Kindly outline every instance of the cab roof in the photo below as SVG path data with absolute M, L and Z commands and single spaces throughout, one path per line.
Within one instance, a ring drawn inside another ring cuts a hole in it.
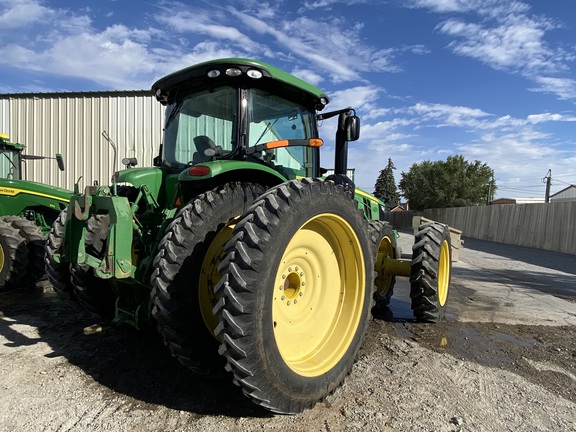
M 218 85 L 246 85 L 265 89 L 274 93 L 279 93 L 306 103 L 312 103 L 318 111 L 328 104 L 329 98 L 322 90 L 284 71 L 266 63 L 255 60 L 240 58 L 225 58 L 205 62 L 182 69 L 157 80 L 152 86 L 152 90 L 158 100 L 164 104 L 171 103 L 182 90 L 186 91 Z

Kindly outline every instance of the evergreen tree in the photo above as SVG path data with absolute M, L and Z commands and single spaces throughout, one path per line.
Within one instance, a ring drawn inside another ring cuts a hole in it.
M 382 170 L 380 172 L 379 176 L 376 181 L 374 191 L 374 195 L 386 204 L 397 204 L 400 198 L 395 181 L 393 172 L 396 168 L 393 163 L 391 158 L 389 158 L 387 166 Z

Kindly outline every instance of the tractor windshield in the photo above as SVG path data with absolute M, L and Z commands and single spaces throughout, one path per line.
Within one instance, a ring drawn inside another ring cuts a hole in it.
M 253 89 L 249 96 L 249 111 L 248 115 L 249 127 L 249 147 L 273 141 L 296 139 L 308 139 L 314 137 L 315 123 L 314 111 L 307 109 L 301 105 L 260 89 Z M 311 147 L 296 146 L 277 148 L 254 154 L 267 164 L 281 170 L 290 178 L 298 176 L 312 176 L 312 159 L 315 152 Z
M 248 147 L 272 141 L 296 139 L 302 140 L 315 137 L 315 111 L 258 88 L 242 90 L 232 87 L 225 86 L 190 93 L 167 107 L 163 153 L 163 163 L 170 168 L 183 169 L 187 166 L 207 162 L 215 158 L 243 157 L 237 150 L 237 138 L 246 134 L 246 143 Z M 273 149 L 250 154 L 249 160 L 267 164 L 290 178 L 313 175 L 315 148 L 294 146 Z M 215 150 L 206 155 L 207 148 Z
M 20 179 L 21 177 L 19 160 L 18 159 L 19 152 L 11 150 L 0 149 L 0 178 L 9 179 Z

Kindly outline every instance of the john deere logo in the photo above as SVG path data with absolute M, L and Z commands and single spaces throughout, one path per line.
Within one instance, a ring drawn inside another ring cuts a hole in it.
M 0 194 L 5 195 L 16 195 L 21 190 L 17 190 L 12 188 L 0 187 Z
M 68 199 L 39 192 L 14 188 L 4 187 L 0 187 L 0 195 L 15 196 L 21 193 L 31 195 L 52 199 L 64 202 L 68 202 Z

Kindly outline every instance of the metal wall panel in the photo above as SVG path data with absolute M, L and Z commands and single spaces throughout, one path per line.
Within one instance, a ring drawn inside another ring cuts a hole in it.
M 59 171 L 54 160 L 27 161 L 25 173 L 27 179 L 69 189 L 73 188 L 75 182 L 82 176 L 81 188 L 96 181 L 102 184 L 109 184 L 112 172 L 123 168 L 121 161 L 123 157 L 137 157 L 139 166 L 151 166 L 153 157 L 157 155 L 162 136 L 164 108 L 148 91 L 127 91 L 119 92 L 24 94 L 0 95 L 0 119 L 7 122 L 11 141 L 27 145 L 26 154 L 54 157 L 57 152 L 63 155 L 66 169 L 63 173 Z M 101 134 L 105 130 L 118 148 L 115 164 L 113 149 Z
M 10 118 L 9 99 L 0 98 L 0 133 L 6 134 L 10 134 L 9 126 Z
M 571 185 L 551 196 L 550 199 L 551 202 L 563 202 L 576 201 L 576 187 L 575 185 Z

